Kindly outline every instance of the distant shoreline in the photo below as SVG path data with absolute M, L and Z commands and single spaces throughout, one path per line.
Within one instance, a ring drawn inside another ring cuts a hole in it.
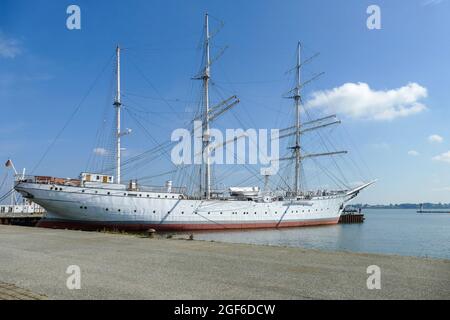
M 379 205 L 357 204 L 350 205 L 350 206 L 355 208 L 370 209 L 413 209 L 417 210 L 420 209 L 422 204 L 417 204 L 403 203 L 405 204 L 401 204 Z M 431 203 L 423 203 L 423 207 L 421 207 L 425 210 L 450 210 L 450 204 L 445 204 L 437 203 L 439 204 Z

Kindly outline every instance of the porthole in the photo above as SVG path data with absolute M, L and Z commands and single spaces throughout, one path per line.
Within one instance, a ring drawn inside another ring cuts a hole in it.
M 106 193 L 109 195 L 112 193 L 108 192 Z
M 109 211 L 109 209 L 107 208 L 104 210 Z
M 137 212 L 136 208 L 134 211 L 135 212 Z
M 121 209 L 118 209 L 118 212 L 121 212 Z
M 86 191 L 84 190 L 80 191 L 83 193 Z
M 155 209 L 154 211 L 153 209 L 153 213 L 156 213 Z

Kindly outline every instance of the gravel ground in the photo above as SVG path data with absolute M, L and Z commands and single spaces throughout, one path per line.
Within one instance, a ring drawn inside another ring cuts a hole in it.
M 444 260 L 386 255 L 320 251 L 307 249 L 170 239 L 151 239 L 133 235 L 46 229 L 0 225 L 0 284 L 0 296 L 11 296 L 10 288 L 48 299 L 450 299 L 450 260 Z M 368 278 L 367 267 L 371 265 L 378 265 L 381 270 L 381 289 L 368 290 L 366 283 Z M 69 276 L 66 272 L 69 265 L 78 265 L 81 271 L 81 289 L 68 290 L 66 283 Z

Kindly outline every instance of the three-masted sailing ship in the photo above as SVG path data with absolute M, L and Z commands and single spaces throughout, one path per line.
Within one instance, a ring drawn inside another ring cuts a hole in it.
M 115 176 L 102 173 L 82 172 L 78 179 L 69 179 L 46 176 L 18 176 L 14 188 L 25 197 L 45 208 L 46 214 L 37 226 L 44 227 L 86 229 L 84 230 L 106 228 L 128 230 L 145 230 L 151 228 L 163 230 L 232 229 L 293 227 L 313 225 L 336 224 L 346 203 L 357 196 L 359 192 L 372 183 L 366 183 L 352 189 L 333 191 L 302 192 L 300 186 L 301 162 L 307 158 L 346 153 L 342 151 L 312 154 L 306 154 L 302 152 L 300 137 L 304 132 L 323 127 L 339 122 L 335 116 L 325 117 L 304 123 L 301 122 L 300 43 L 297 48 L 296 77 L 296 85 L 289 95 L 295 102 L 295 122 L 293 126 L 280 130 L 280 138 L 295 136 L 291 155 L 277 160 L 294 162 L 294 185 L 282 194 L 255 187 L 232 187 L 220 194 L 211 190 L 211 165 L 209 159 L 211 144 L 209 133 L 210 120 L 213 112 L 217 115 L 239 102 L 235 98 L 226 101 L 221 105 L 221 109 L 209 107 L 209 83 L 211 75 L 210 48 L 210 37 L 207 14 L 205 18 L 204 65 L 201 73 L 197 78 L 203 81 L 202 140 L 202 153 L 204 161 L 201 172 L 200 194 L 191 194 L 183 188 L 173 186 L 171 181 L 160 187 L 151 187 L 138 184 L 134 180 L 124 184 L 121 178 L 121 138 L 125 133 L 121 130 L 120 46 L 116 50 L 117 93 L 113 102 L 116 114 L 115 147 Z

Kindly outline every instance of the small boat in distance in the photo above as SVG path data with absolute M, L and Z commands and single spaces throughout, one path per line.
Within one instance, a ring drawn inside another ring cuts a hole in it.
M 420 207 L 418 211 L 417 209 L 417 213 L 450 213 L 450 209 L 446 210 L 424 210 L 423 208 L 423 204 L 424 203 L 420 204 Z

